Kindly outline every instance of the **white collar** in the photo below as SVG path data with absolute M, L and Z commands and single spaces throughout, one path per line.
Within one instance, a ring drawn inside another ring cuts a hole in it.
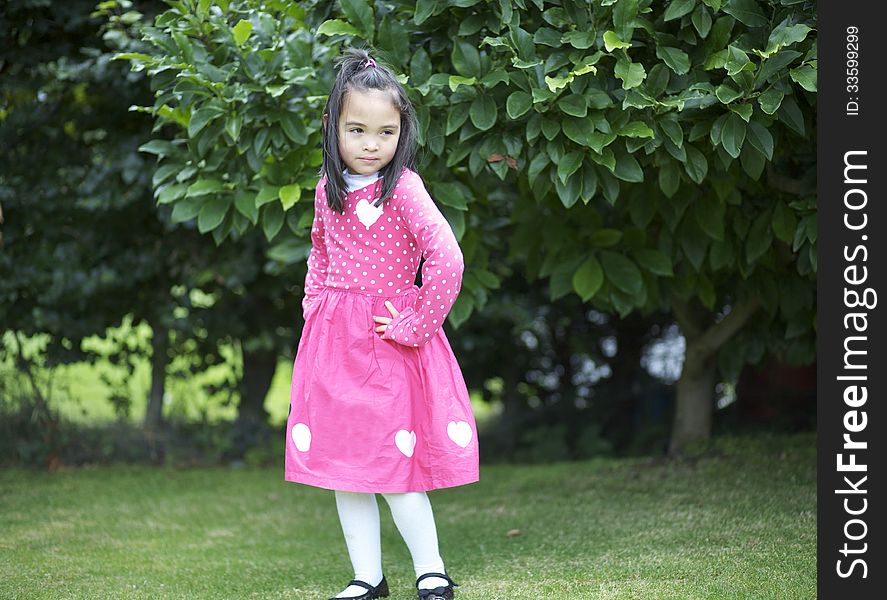
M 352 174 L 346 169 L 342 172 L 348 193 L 365 187 L 377 181 L 380 177 L 378 171 L 367 175 L 362 175 Z

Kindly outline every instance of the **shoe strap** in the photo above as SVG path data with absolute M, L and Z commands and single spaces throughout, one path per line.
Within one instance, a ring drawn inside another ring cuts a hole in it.
M 443 573 L 425 573 L 419 577 L 416 581 L 416 588 L 421 581 L 421 580 L 430 577 L 439 577 L 445 579 L 450 585 L 454 586 L 458 586 L 460 584 L 455 583 L 449 576 Z
M 349 585 L 355 585 L 357 586 L 366 588 L 366 589 L 371 591 L 375 589 L 374 586 L 371 585 L 364 581 L 354 579 L 349 582 Z

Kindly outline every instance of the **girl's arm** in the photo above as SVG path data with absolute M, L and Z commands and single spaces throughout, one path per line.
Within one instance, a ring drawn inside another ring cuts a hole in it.
M 429 342 L 442 326 L 461 289 L 464 262 L 463 255 L 450 225 L 431 198 L 418 175 L 410 174 L 395 190 L 399 197 L 396 202 L 401 218 L 412 234 L 425 259 L 422 269 L 422 284 L 414 305 L 403 310 L 388 323 L 381 337 L 406 346 L 419 347 Z
M 312 246 L 307 263 L 308 267 L 304 287 L 304 295 L 302 303 L 303 313 L 303 318 L 307 318 L 308 311 L 316 297 L 320 292 L 326 279 L 329 262 L 324 242 L 324 227 L 321 212 L 321 198 L 324 203 L 326 198 L 322 198 L 321 190 L 324 189 L 320 182 L 315 193 L 314 214 L 311 235 Z

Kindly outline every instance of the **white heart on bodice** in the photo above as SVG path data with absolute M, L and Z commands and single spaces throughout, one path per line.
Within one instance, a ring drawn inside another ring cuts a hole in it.
M 447 432 L 450 439 L 463 448 L 467 447 L 470 442 L 473 435 L 472 429 L 468 423 L 464 421 L 450 421 L 447 427 Z
M 307 425 L 303 423 L 296 423 L 291 430 L 291 436 L 296 447 L 299 451 L 306 452 L 309 450 L 311 441 L 311 433 Z
M 399 450 L 408 457 L 412 457 L 416 443 L 416 435 L 414 431 L 399 430 L 396 434 L 395 438 L 395 442 Z
M 367 227 L 369 227 L 376 222 L 383 212 L 383 205 L 376 207 L 365 199 L 360 199 L 356 205 L 355 211 L 360 222 Z

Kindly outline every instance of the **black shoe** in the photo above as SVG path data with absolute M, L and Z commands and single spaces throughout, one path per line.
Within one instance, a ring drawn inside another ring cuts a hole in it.
M 366 582 L 359 580 L 351 580 L 348 585 L 356 585 L 362 587 L 367 588 L 367 592 L 358 596 L 331 598 L 329 600 L 374 600 L 380 598 L 388 597 L 390 595 L 388 584 L 384 575 L 382 579 L 378 585 L 374 587 Z
M 448 585 L 444 586 L 440 586 L 432 589 L 418 589 L 418 596 L 419 600 L 454 600 L 454 591 L 453 586 L 458 587 L 459 584 L 455 583 L 450 577 L 442 573 L 427 573 L 420 576 L 416 581 L 416 587 L 418 588 L 419 582 L 423 579 L 429 577 L 439 577 L 448 581 Z

